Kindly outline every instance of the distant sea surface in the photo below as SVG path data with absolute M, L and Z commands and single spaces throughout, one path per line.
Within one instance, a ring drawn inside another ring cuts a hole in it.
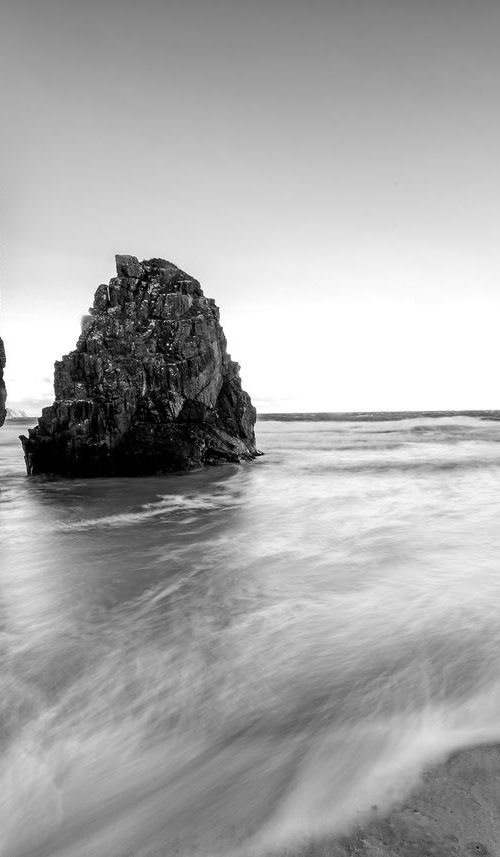
M 257 423 L 258 444 L 266 455 L 252 463 L 157 478 L 70 480 L 26 477 L 18 435 L 35 421 L 9 421 L 0 431 L 0 854 L 5 857 L 233 857 L 303 852 L 312 838 L 344 831 L 385 810 L 413 784 L 424 767 L 460 748 L 500 739 L 500 412 L 440 415 L 302 415 L 304 419 L 263 419 Z

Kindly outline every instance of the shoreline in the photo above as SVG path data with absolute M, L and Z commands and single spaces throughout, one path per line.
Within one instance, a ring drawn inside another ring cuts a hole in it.
M 500 745 L 487 744 L 455 752 L 445 761 L 423 771 L 417 784 L 387 813 L 381 813 L 379 819 L 375 808 L 368 823 L 354 827 L 347 835 L 324 837 L 308 844 L 305 848 L 285 851 L 281 857 L 376 857 L 461 857 L 480 855 L 487 857 L 500 857 Z

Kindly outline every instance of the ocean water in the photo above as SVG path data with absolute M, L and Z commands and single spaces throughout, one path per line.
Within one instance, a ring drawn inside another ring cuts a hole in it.
M 9 857 L 232 857 L 301 853 L 314 838 L 345 832 L 387 808 L 415 783 L 424 768 L 458 748 L 500 739 L 500 422 L 464 416 L 371 422 L 258 422 L 258 444 L 267 454 L 253 463 L 160 478 L 92 480 L 26 479 L 18 436 L 26 426 L 12 421 L 0 431 L 0 854 Z

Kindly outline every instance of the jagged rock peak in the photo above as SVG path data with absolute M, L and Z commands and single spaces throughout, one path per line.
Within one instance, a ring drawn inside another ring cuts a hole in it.
M 238 364 L 230 360 L 215 301 L 204 296 L 199 282 L 173 264 L 161 258 L 140 261 L 134 256 L 116 255 L 116 277 L 98 287 L 89 314 L 82 318 L 82 331 L 75 350 L 55 364 L 55 403 L 43 411 L 37 427 L 29 430 L 29 438 L 21 436 L 28 474 L 53 473 L 70 476 L 133 475 L 186 470 L 209 464 L 249 460 L 259 455 L 255 445 L 254 427 L 257 414 L 247 393 L 242 390 Z
M 6 363 L 6 355 L 3 341 L 0 337 L 0 428 L 4 424 L 6 417 L 6 398 L 7 394 L 4 379 L 4 370 Z

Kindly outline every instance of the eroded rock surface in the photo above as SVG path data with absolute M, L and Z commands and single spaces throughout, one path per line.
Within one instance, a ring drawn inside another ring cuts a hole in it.
M 147 474 L 192 469 L 203 465 L 253 459 L 256 455 L 254 428 L 256 412 L 247 393 L 242 390 L 238 364 L 230 360 L 215 301 L 205 298 L 199 283 L 170 262 L 157 258 L 140 262 L 134 256 L 116 256 L 117 276 L 97 288 L 90 314 L 82 319 L 82 332 L 75 350 L 55 364 L 55 403 L 43 411 L 37 427 L 29 430 L 29 438 L 21 437 L 28 474 L 51 473 L 74 476 Z
M 4 370 L 6 363 L 6 358 L 3 340 L 0 337 L 0 428 L 4 424 L 6 416 L 6 389 L 4 379 Z

